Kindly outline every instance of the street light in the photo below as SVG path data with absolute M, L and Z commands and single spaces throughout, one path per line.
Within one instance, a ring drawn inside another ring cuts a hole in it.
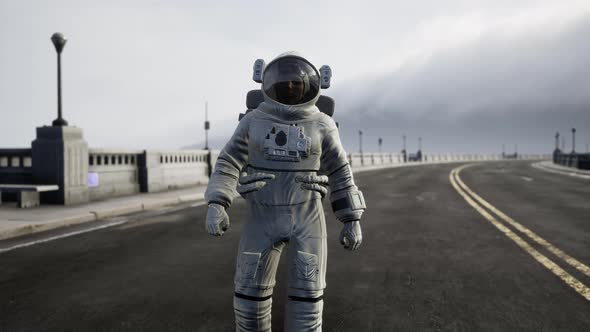
M 380 138 L 379 137 L 378 142 L 379 153 L 381 153 L 381 150 L 383 149 L 381 149 L 383 141 L 383 140 L 384 139 Z
M 403 151 L 407 150 L 406 149 L 406 136 L 404 133 L 403 138 Z
M 66 44 L 67 40 L 61 33 L 54 33 L 51 38 L 51 40 L 56 50 L 57 54 L 57 69 L 58 91 L 58 118 L 52 122 L 52 126 L 67 126 L 68 124 L 66 120 L 62 118 L 62 112 L 61 89 L 61 53 Z
M 208 103 L 206 100 L 205 105 L 205 121 L 204 126 L 206 139 L 205 141 L 205 145 L 204 149 L 207 150 L 209 150 L 208 143 L 208 132 L 210 128 L 210 124 L 208 120 Z
M 576 129 L 574 128 L 572 128 L 572 153 L 575 153 L 575 137 Z
M 560 136 L 559 132 L 556 132 L 555 139 L 555 149 L 558 150 L 559 150 L 559 136 Z
M 362 148 L 362 137 L 363 133 L 362 130 L 360 130 L 358 131 L 359 135 L 359 153 L 363 154 L 362 153 L 363 151 Z
M 359 135 L 359 152 L 361 156 L 361 166 L 364 166 L 364 159 L 362 153 L 363 153 L 362 148 L 362 136 L 363 134 L 362 130 L 360 130 L 358 131 Z
M 402 136 L 403 140 L 403 145 L 402 154 L 404 164 L 406 162 L 407 162 L 406 145 L 406 136 L 405 134 Z

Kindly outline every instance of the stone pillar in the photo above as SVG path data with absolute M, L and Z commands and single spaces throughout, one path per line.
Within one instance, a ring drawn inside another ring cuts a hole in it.
M 156 151 L 157 152 L 144 151 L 142 155 L 138 155 L 138 163 L 137 165 L 139 173 L 140 192 L 156 192 L 169 189 L 162 174 L 162 165 L 160 161 L 161 153 Z
M 88 144 L 83 138 L 83 132 L 81 128 L 66 126 L 46 126 L 37 128 L 37 137 L 32 143 L 32 162 L 33 180 L 35 184 L 55 184 L 59 186 L 59 191 L 41 193 L 41 203 L 47 203 L 67 205 L 89 202 L 89 195 L 87 182 L 88 172 Z

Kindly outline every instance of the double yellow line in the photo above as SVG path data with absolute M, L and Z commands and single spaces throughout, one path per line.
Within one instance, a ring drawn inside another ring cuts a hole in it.
M 452 185 L 459 194 L 477 211 L 487 220 L 541 264 L 590 302 L 590 288 L 581 282 L 564 270 L 550 259 L 535 249 L 528 243 L 498 220 L 499 219 L 510 225 L 529 238 L 565 262 L 569 264 L 590 278 L 590 268 L 569 255 L 545 240 L 526 227 L 511 218 L 493 206 L 467 187 L 459 177 L 459 173 L 465 168 L 474 165 L 470 164 L 458 167 L 452 170 L 449 177 Z M 492 215 L 493 213 L 498 219 Z

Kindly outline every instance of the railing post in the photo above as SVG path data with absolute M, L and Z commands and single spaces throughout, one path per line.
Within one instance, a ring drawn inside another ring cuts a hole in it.
M 137 165 L 136 165 L 138 172 L 138 179 L 140 191 L 141 193 L 145 193 L 149 192 L 148 179 L 149 174 L 147 164 L 147 152 L 145 149 L 142 153 L 137 155 Z

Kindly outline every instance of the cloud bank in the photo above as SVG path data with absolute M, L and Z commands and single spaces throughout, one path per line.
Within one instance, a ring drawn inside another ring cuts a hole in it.
M 400 150 L 402 134 L 408 135 L 409 149 L 416 150 L 418 136 L 423 138 L 425 151 L 446 152 L 500 152 L 504 143 L 510 153 L 517 143 L 520 151 L 549 152 L 553 146 L 553 136 L 557 130 L 566 135 L 572 127 L 578 127 L 578 151 L 585 149 L 583 144 L 590 140 L 590 46 L 586 39 L 590 32 L 590 15 L 554 29 L 549 21 L 543 29 L 515 37 L 490 33 L 462 46 L 437 52 L 421 63 L 404 67 L 376 78 L 349 82 L 330 91 L 337 101 L 337 118 L 341 125 L 343 140 L 350 150 L 358 150 L 357 130 L 362 129 L 365 133 L 366 150 L 375 150 L 378 137 L 384 137 L 384 150 Z

